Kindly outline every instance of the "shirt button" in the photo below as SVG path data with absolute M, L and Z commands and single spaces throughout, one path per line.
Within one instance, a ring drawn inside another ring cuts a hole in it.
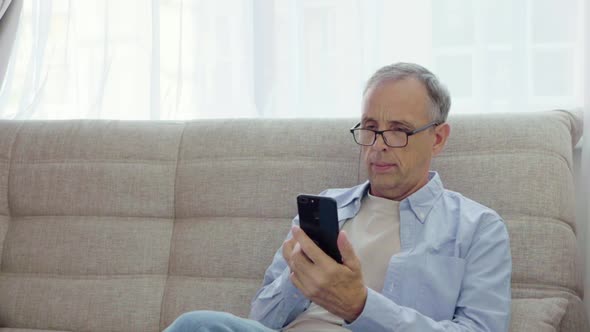
M 424 219 L 424 213 L 419 213 L 419 217 L 422 219 Z

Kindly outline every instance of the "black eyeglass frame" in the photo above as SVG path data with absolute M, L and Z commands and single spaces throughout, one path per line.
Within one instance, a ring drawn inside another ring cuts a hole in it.
M 381 131 L 370 129 L 360 128 L 361 124 L 360 122 L 350 129 L 350 131 L 353 136 L 354 141 L 359 145 L 364 146 L 371 146 L 375 144 L 377 137 L 377 135 L 381 135 L 384 142 L 387 146 L 394 148 L 402 148 L 407 146 L 410 136 L 417 134 L 430 128 L 442 124 L 436 121 L 433 121 L 419 128 L 415 129 L 411 131 L 407 131 L 396 129 L 383 130 Z M 391 131 L 398 132 L 402 132 L 406 134 L 406 138 L 405 145 L 401 146 L 395 146 L 389 145 L 383 133 Z M 374 138 L 371 144 L 360 144 L 356 139 L 355 132 L 360 130 L 366 130 L 374 132 Z

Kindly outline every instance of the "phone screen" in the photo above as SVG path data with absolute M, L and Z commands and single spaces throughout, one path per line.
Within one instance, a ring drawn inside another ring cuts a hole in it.
M 337 239 L 339 231 L 338 221 L 337 206 L 336 201 L 330 197 L 326 197 L 310 195 L 298 195 L 297 201 L 300 225 L 301 229 L 327 254 L 339 263 L 342 263 L 342 258 L 337 246 Z

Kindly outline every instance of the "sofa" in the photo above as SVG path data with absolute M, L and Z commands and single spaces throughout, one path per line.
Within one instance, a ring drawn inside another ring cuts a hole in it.
M 296 194 L 317 193 L 328 187 L 350 187 L 366 179 L 359 152 L 348 130 L 357 119 L 223 119 L 184 121 L 114 121 L 92 120 L 46 121 L 0 121 L 0 332 L 65 331 L 161 331 L 183 312 L 204 309 L 225 311 L 247 317 L 251 300 L 261 283 L 264 272 L 288 231 L 292 217 L 296 214 Z M 582 134 L 580 114 L 559 111 L 514 114 L 451 115 L 451 136 L 445 149 L 434 161 L 433 169 L 439 172 L 445 186 L 496 210 L 505 219 L 509 232 L 513 259 L 511 331 L 590 331 L 590 327 L 582 301 L 582 275 L 576 259 L 572 149 Z

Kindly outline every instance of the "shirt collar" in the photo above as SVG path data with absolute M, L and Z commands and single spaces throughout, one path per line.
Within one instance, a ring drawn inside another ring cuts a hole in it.
M 420 223 L 424 223 L 433 206 L 436 201 L 442 194 L 444 190 L 442 182 L 438 173 L 434 171 L 430 171 L 428 175 L 428 180 L 427 184 L 400 202 L 400 209 L 409 209 L 413 212 Z M 360 202 L 367 193 L 371 184 L 367 181 L 335 196 L 339 208 L 345 207 L 352 203 L 353 203 L 360 208 Z
M 428 180 L 427 184 L 400 202 L 400 208 L 409 207 L 416 217 L 421 223 L 424 223 L 428 215 L 432 209 L 435 203 L 442 194 L 444 190 L 442 182 L 438 173 L 431 170 L 428 175 Z

